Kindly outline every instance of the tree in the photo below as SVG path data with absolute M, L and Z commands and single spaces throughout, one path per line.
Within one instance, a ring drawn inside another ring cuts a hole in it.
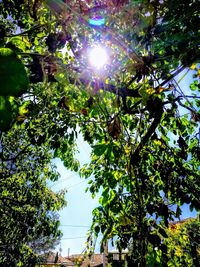
M 64 196 L 64 192 L 53 193 L 47 186 L 47 179 L 56 180 L 58 175 L 54 170 L 54 166 L 49 163 L 50 154 L 45 147 L 35 147 L 27 143 L 27 138 L 24 130 L 17 128 L 13 130 L 1 135 L 1 174 L 0 201 L 1 205 L 0 212 L 0 227 L 1 231 L 0 248 L 0 261 L 3 266 L 35 266 L 37 259 L 37 254 L 54 247 L 62 235 L 59 229 L 59 220 L 56 211 L 63 207 L 65 203 Z
M 15 94 L 16 89 L 7 95 L 2 94 L 1 103 L 3 115 L 9 111 L 13 120 L 5 118 L 1 122 L 4 131 L 8 130 L 4 135 L 23 131 L 24 135 L 19 136 L 19 143 L 26 139 L 24 147 L 30 143 L 30 147 L 36 150 L 44 149 L 50 153 L 47 163 L 54 157 L 61 157 L 66 167 L 78 171 L 79 165 L 74 157 L 78 130 L 92 147 L 91 163 L 80 170 L 81 175 L 87 178 L 92 174 L 88 189 L 93 195 L 102 190 L 100 205 L 93 212 L 93 222 L 88 242 L 101 231 L 103 235 L 102 244 L 107 240 L 115 237 L 119 250 L 131 246 L 130 266 L 147 266 L 148 247 L 157 248 L 162 255 L 162 266 L 167 266 L 166 245 L 161 241 L 167 237 L 166 228 L 171 220 L 180 216 L 182 203 L 190 204 L 191 209 L 199 209 L 199 114 L 199 59 L 200 55 L 198 47 L 199 32 L 198 21 L 198 1 L 190 1 L 186 4 L 181 1 L 96 1 L 94 5 L 93 1 L 2 1 L 2 38 L 1 45 L 6 51 L 6 55 L 16 64 L 23 64 L 29 80 L 28 89 L 24 81 L 21 89 Z M 110 52 L 111 65 L 105 66 L 104 71 L 98 72 L 88 64 L 87 51 L 95 43 L 105 45 Z M 178 83 L 187 73 L 192 73 L 193 79 L 185 92 Z M 95 26 L 90 24 L 90 19 L 99 17 L 106 19 L 104 26 Z M 60 50 L 64 46 L 70 51 L 63 55 Z M 21 74 L 26 82 L 25 71 L 21 67 Z M 18 27 L 18 33 L 14 30 Z

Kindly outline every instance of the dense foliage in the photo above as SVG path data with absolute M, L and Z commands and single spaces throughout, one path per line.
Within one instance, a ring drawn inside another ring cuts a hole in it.
M 180 217 L 183 203 L 189 204 L 191 209 L 199 210 L 199 193 L 200 189 L 199 172 L 200 139 L 199 124 L 200 119 L 199 68 L 200 53 L 198 44 L 199 36 L 199 13 L 197 0 L 184 2 L 179 0 L 125 1 L 74 1 L 48 0 L 22 1 L 2 0 L 0 4 L 1 9 L 0 40 L 0 77 L 2 82 L 0 101 L 1 153 L 2 168 L 1 189 L 2 193 L 1 224 L 11 233 L 14 224 L 16 229 L 9 239 L 7 233 L 0 242 L 3 260 L 11 259 L 5 253 L 5 244 L 14 250 L 29 245 L 38 235 L 38 231 L 47 223 L 49 232 L 41 232 L 44 237 L 57 233 L 53 212 L 62 206 L 63 198 L 46 188 L 46 179 L 57 179 L 50 163 L 53 157 L 60 157 L 67 168 L 77 171 L 86 178 L 91 177 L 88 189 L 93 196 L 101 191 L 100 206 L 93 211 L 93 222 L 88 242 L 92 246 L 93 237 L 103 232 L 102 247 L 107 240 L 114 238 L 119 250 L 130 247 L 130 265 L 146 267 L 149 248 L 157 248 L 161 256 L 160 266 L 167 266 L 168 248 L 163 240 L 169 236 L 166 229 L 170 220 Z M 95 43 L 105 46 L 110 56 L 108 64 L 100 71 L 92 68 L 87 59 L 88 51 Z M 75 158 L 77 136 L 79 131 L 92 148 L 91 163 L 79 170 L 79 165 Z M 95 26 L 89 23 L 90 19 L 97 16 L 105 18 L 105 25 Z M 31 232 L 20 242 L 14 243 L 22 232 Z M 181 89 L 180 82 L 185 76 L 190 77 L 189 82 Z M 23 214 L 26 231 L 22 230 L 24 225 L 14 223 L 21 220 Z
M 169 249 L 168 252 L 169 256 L 169 260 L 171 264 L 171 266 L 198 266 L 198 265 L 200 261 L 200 225 L 199 218 L 193 219 L 189 219 L 179 223 L 171 224 L 169 228 L 168 233 L 169 237 L 167 241 Z
M 50 162 L 51 158 L 51 154 L 45 146 L 37 147 L 32 145 L 27 136 L 26 131 L 22 128 L 13 127 L 11 131 L 1 134 L 1 155 L 0 198 L 0 229 L 1 233 L 0 244 L 0 266 L 34 266 L 37 261 L 37 254 L 54 247 L 62 235 L 59 229 L 59 221 L 57 212 L 65 204 L 64 197 L 64 192 L 54 193 L 47 186 L 47 180 L 53 180 L 57 179 L 58 174 L 56 173 L 55 168 Z
M 168 249 L 168 266 L 198 266 L 200 259 L 200 245 L 199 247 L 200 241 L 200 225 L 199 218 L 189 218 L 189 219 L 178 222 L 171 223 L 167 231 L 169 237 L 164 241 L 167 245 Z M 155 252 L 150 254 L 155 258 L 156 255 L 157 260 L 158 265 L 161 259 L 158 254 L 154 251 Z

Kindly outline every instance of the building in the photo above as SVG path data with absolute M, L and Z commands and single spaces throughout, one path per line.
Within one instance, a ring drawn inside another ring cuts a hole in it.
M 118 251 L 114 251 L 112 252 L 108 252 L 107 258 L 105 254 L 93 254 L 91 258 L 85 256 L 81 254 L 75 254 L 68 257 L 63 257 L 59 255 L 57 257 L 57 261 L 55 264 L 56 254 L 57 253 L 52 252 L 46 253 L 46 254 L 42 256 L 43 260 L 43 262 L 42 262 L 35 267 L 73 267 L 77 266 L 82 267 L 103 267 L 108 265 L 105 263 L 111 263 L 113 267 L 114 266 L 121 266 L 121 263 L 125 263 L 126 259 L 127 252 L 123 251 L 125 252 L 119 253 Z
M 60 255 L 57 256 L 57 260 L 56 257 L 56 253 L 52 252 L 45 253 L 47 254 L 42 255 L 42 259 L 43 259 L 41 263 L 39 263 L 37 267 L 73 267 L 75 266 L 74 262 L 73 262 L 69 259 Z M 56 264 L 55 262 L 56 260 Z
M 107 263 L 111 263 L 112 266 L 120 266 L 125 263 L 127 256 L 127 251 L 122 251 L 124 252 L 120 253 L 117 251 L 111 251 L 113 252 L 108 252 L 108 254 L 107 258 L 105 254 L 93 254 L 91 258 L 88 257 L 84 258 L 84 256 L 79 254 L 73 255 L 70 257 L 68 258 L 76 264 L 78 263 L 77 267 L 78 266 L 83 267 L 102 267 L 107 266 Z

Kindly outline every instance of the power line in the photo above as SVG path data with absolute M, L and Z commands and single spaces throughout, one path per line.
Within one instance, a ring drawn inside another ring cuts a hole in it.
M 67 182 L 67 181 L 76 176 L 78 176 L 78 174 L 76 173 L 74 173 L 64 178 L 60 179 L 59 179 L 53 183 L 50 187 L 51 188 L 58 185 L 58 184 Z
M 82 181 L 72 185 L 68 187 L 67 186 L 67 190 L 72 188 L 73 187 L 85 182 L 90 178 L 86 178 L 86 179 Z
M 71 237 L 61 238 L 61 240 L 65 240 L 78 239 L 83 239 L 87 238 L 87 236 L 83 236 L 81 237 Z
M 71 188 L 72 188 L 80 184 L 87 182 L 88 179 L 92 177 L 87 177 L 89 178 L 86 178 L 83 180 L 77 183 L 71 185 L 66 188 L 67 191 L 69 191 L 69 188 L 71 192 Z M 68 180 L 61 180 L 63 181 L 59 181 L 48 188 L 51 188 L 58 185 L 59 184 L 67 183 L 65 182 Z
M 59 226 L 64 227 L 76 227 L 79 228 L 77 227 L 84 228 L 88 228 L 91 226 L 79 225 L 62 225 L 62 224 Z

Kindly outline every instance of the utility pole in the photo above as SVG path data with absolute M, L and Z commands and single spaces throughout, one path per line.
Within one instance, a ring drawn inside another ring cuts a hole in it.
M 60 250 L 59 248 L 60 255 L 60 257 L 62 252 L 61 243 L 60 246 Z
M 103 267 L 107 267 L 108 265 L 108 241 L 106 241 L 104 245 L 103 260 Z

